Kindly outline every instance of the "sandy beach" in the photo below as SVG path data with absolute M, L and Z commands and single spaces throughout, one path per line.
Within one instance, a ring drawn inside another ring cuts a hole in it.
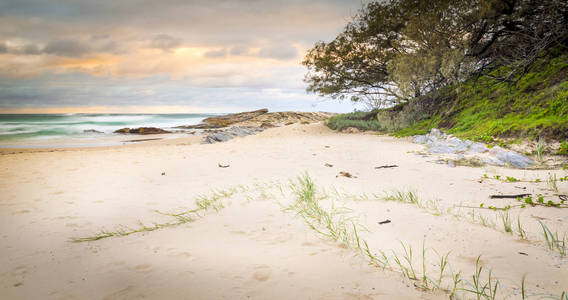
M 521 208 L 517 199 L 490 199 L 489 195 L 522 194 L 543 195 L 544 201 L 560 202 L 557 195 L 568 194 L 568 182 L 548 179 L 568 176 L 567 170 L 524 170 L 501 167 L 453 167 L 435 163 L 436 156 L 419 155 L 423 147 L 408 140 L 368 133 L 347 134 L 334 132 L 321 124 L 296 124 L 266 130 L 258 134 L 215 144 L 201 144 L 198 136 L 157 140 L 123 146 L 56 149 L 0 149 L 0 299 L 447 299 L 453 293 L 459 299 L 475 298 L 474 282 L 477 259 L 481 284 L 499 282 L 495 298 L 521 299 L 523 275 L 526 294 L 535 298 L 551 295 L 557 298 L 568 289 L 568 259 L 560 244 L 548 245 L 540 221 L 561 240 L 568 231 L 568 215 L 565 209 L 538 205 Z M 323 226 L 293 207 L 299 199 L 290 184 L 307 175 L 315 184 L 317 202 L 327 211 L 338 211 L 334 224 L 344 225 L 346 240 L 338 240 Z M 92 241 L 72 242 L 77 239 L 101 236 L 101 229 L 113 235 Z M 202 209 L 197 205 L 200 199 L 215 203 Z M 503 207 L 514 206 L 506 211 L 484 209 L 490 206 Z M 449 253 L 441 276 L 441 257 Z M 192 216 L 182 223 L 174 215 Z M 151 228 L 123 236 L 118 233 Z M 388 266 L 380 259 L 381 253 L 387 257 Z M 512 227 L 509 231 L 505 225 L 507 217 Z M 360 240 L 353 239 L 354 227 Z M 397 165 L 391 168 L 375 167 Z

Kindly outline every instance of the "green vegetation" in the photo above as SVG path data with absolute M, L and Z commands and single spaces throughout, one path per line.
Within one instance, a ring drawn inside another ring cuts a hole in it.
M 566 81 L 566 72 L 568 72 L 568 55 L 562 55 L 550 60 L 541 60 L 527 74 L 517 76 L 515 84 L 500 82 L 488 76 L 470 80 L 453 88 L 430 95 L 435 99 L 420 98 L 408 103 L 407 106 L 421 105 L 422 101 L 437 101 L 440 106 L 430 112 L 428 117 L 423 119 L 417 119 L 410 125 L 403 129 L 396 132 L 397 136 L 403 136 L 426 132 L 431 128 L 442 128 L 459 137 L 472 139 L 485 142 L 492 142 L 494 137 L 505 137 L 520 136 L 533 138 L 544 137 L 562 140 L 568 138 L 568 81 Z M 497 68 L 493 73 L 499 74 L 508 67 Z M 401 109 L 396 117 L 403 115 L 410 109 Z M 436 99 L 447 99 L 442 102 Z
M 352 112 L 354 113 L 343 114 L 331 117 L 326 124 L 331 129 L 340 131 L 345 128 L 352 127 L 365 131 L 369 130 L 374 131 L 380 131 L 381 129 L 380 123 L 374 117 L 367 121 L 364 117 L 369 115 L 369 113 L 363 112 Z
M 568 55 L 562 55 L 551 60 L 542 60 L 523 76 L 519 75 L 517 84 L 500 82 L 487 76 L 469 80 L 461 84 L 443 89 L 394 107 L 376 111 L 376 118 L 369 118 L 369 113 L 361 112 L 335 116 L 327 125 L 333 129 L 341 129 L 338 125 L 351 123 L 355 127 L 364 130 L 374 130 L 394 133 L 395 136 L 407 136 L 426 133 L 432 128 L 440 128 L 459 137 L 485 142 L 495 142 L 494 138 L 523 137 L 538 140 L 549 138 L 560 140 L 568 138 L 568 82 L 566 76 L 568 69 Z M 562 142 L 558 154 L 568 155 L 568 143 Z M 542 158 L 543 151 L 542 142 L 536 150 L 538 155 Z M 507 67 L 501 67 L 494 72 L 498 73 Z
M 542 139 L 535 152 L 539 160 L 543 159 L 545 140 L 554 139 L 563 142 L 558 153 L 568 155 L 568 81 L 568 5 L 566 1 L 554 0 L 533 1 L 455 0 L 428 1 L 396 0 L 392 1 L 374 1 L 366 4 L 335 39 L 329 42 L 318 42 L 306 54 L 303 63 L 308 69 L 305 80 L 308 84 L 308 91 L 326 97 L 351 100 L 371 108 L 373 117 L 363 112 L 336 116 L 327 123 L 330 128 L 340 130 L 346 127 L 355 127 L 362 130 L 374 130 L 393 133 L 397 136 L 424 134 L 432 128 L 441 128 L 459 137 L 478 141 L 501 143 L 494 138 L 521 138 Z

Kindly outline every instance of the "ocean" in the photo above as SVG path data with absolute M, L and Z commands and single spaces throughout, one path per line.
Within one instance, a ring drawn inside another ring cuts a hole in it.
M 114 131 L 121 128 L 156 127 L 168 130 L 176 130 L 174 126 L 198 124 L 205 118 L 221 114 L 0 114 L 0 146 L 8 146 L 13 143 L 20 144 L 46 142 L 53 140 L 69 139 L 77 141 L 115 135 Z

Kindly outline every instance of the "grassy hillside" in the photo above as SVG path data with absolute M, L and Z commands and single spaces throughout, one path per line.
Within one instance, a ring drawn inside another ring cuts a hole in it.
M 498 138 L 528 138 L 532 139 L 545 138 L 563 141 L 568 139 L 568 54 L 564 54 L 551 59 L 541 59 L 523 76 L 513 76 L 513 82 L 501 82 L 491 77 L 499 77 L 510 72 L 507 66 L 496 69 L 488 76 L 468 80 L 464 83 L 439 90 L 405 104 L 371 113 L 354 113 L 337 116 L 329 120 L 328 125 L 332 130 L 350 126 L 365 130 L 377 130 L 393 133 L 397 136 L 406 136 L 425 133 L 432 128 L 440 128 L 459 137 L 486 142 L 491 142 Z M 375 117 L 369 118 L 369 114 Z

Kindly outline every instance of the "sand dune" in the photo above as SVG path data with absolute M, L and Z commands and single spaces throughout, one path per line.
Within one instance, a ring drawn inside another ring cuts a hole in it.
M 556 297 L 568 289 L 568 258 L 560 250 L 547 248 L 539 220 L 562 237 L 568 230 L 568 210 L 541 206 L 509 209 L 513 234 L 506 232 L 501 220 L 507 216 L 503 212 L 463 207 L 516 205 L 517 200 L 489 199 L 490 194 L 542 193 L 546 200 L 557 199 L 555 194 L 568 194 L 568 181 L 556 182 L 556 189 L 546 181 L 552 173 L 559 178 L 568 175 L 564 170 L 520 170 L 492 167 L 483 168 L 451 167 L 434 163 L 435 157 L 418 156 L 423 147 L 404 140 L 371 134 L 338 134 L 320 124 L 288 126 L 270 129 L 256 135 L 211 145 L 201 145 L 198 137 L 151 141 L 126 146 L 52 150 L 0 150 L 0 228 L 0 295 L 5 299 L 285 299 L 441 299 L 449 297 L 450 291 L 422 289 L 423 265 L 427 268 L 428 287 L 433 288 L 438 281 L 440 265 L 439 256 L 450 252 L 449 262 L 441 281 L 443 290 L 452 285 L 451 277 L 461 271 L 463 288 L 470 289 L 477 258 L 483 267 L 482 282 L 487 282 L 487 270 L 492 269 L 493 283 L 499 279 L 498 298 L 521 298 L 521 278 L 526 274 L 526 292 L 530 295 L 552 294 Z M 383 269 L 348 243 L 343 243 L 311 229 L 299 212 L 289 208 L 297 199 L 289 183 L 306 174 L 315 182 L 318 202 L 322 209 L 345 208 L 336 220 L 364 229 L 357 233 L 374 255 L 387 253 L 392 268 Z M 176 218 L 162 213 L 177 213 L 197 208 L 195 198 L 218 196 L 219 209 L 200 210 L 192 222 L 123 236 L 114 236 L 94 241 L 74 243 L 71 238 L 95 236 L 102 230 L 125 232 L 145 226 L 175 222 Z M 404 258 L 403 245 L 412 247 L 416 281 L 405 277 L 395 262 L 395 255 Z M 414 203 L 384 200 L 385 195 L 408 195 L 409 190 L 419 199 Z M 523 239 L 518 235 L 517 218 L 528 238 Z M 499 180 L 494 176 L 518 178 L 518 183 Z M 471 298 L 473 294 L 458 290 L 459 298 Z M 349 172 L 354 178 L 338 177 L 340 171 Z M 422 246 L 426 249 L 426 264 L 422 264 Z M 399 165 L 395 168 L 374 169 L 382 165 Z

